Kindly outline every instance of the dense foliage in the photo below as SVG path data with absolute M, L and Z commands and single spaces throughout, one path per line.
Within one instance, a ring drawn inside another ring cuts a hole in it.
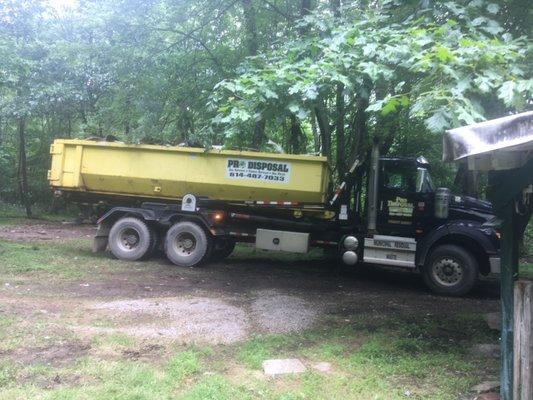
M 512 1 L 348 0 L 127 0 L 112 2 L 101 0 L 2 0 L 0 6 L 0 200 L 24 202 L 29 212 L 32 203 L 50 199 L 46 178 L 49 145 L 55 137 L 104 137 L 111 135 L 130 142 L 196 143 L 268 150 L 273 141 L 290 153 L 323 153 L 330 158 L 336 174 L 343 173 L 354 156 L 365 157 L 373 137 L 379 138 L 385 152 L 407 155 L 426 153 L 433 162 L 440 158 L 440 135 L 447 128 L 528 108 L 533 88 L 528 52 L 530 23 L 527 0 Z M 437 173 L 448 185 L 454 182 L 449 170 L 437 164 Z

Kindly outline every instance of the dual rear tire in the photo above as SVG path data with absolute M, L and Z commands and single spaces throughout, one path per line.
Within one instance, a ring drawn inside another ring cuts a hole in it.
M 168 231 L 165 237 L 164 248 L 167 257 L 173 264 L 184 267 L 192 267 L 197 266 L 209 258 L 211 250 L 211 244 L 203 228 L 197 224 L 189 221 L 175 223 Z
M 167 258 L 176 265 L 184 267 L 196 267 L 210 257 L 212 248 L 210 239 L 202 227 L 193 222 L 183 221 L 175 224 L 168 230 L 165 236 L 163 246 Z M 111 252 L 116 258 L 128 261 L 136 261 L 149 257 L 157 247 L 157 236 L 154 229 L 138 218 L 132 217 L 126 217 L 118 220 L 111 228 L 108 239 L 108 244 Z
M 108 243 L 110 250 L 114 256 L 120 259 L 130 261 L 136 261 L 148 257 L 154 250 L 156 246 L 156 235 L 153 229 L 147 225 L 144 221 L 134 217 L 126 217 L 118 220 L 111 228 L 108 239 Z

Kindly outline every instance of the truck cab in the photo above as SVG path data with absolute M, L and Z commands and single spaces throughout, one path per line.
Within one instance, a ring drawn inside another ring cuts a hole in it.
M 454 195 L 447 188 L 436 188 L 431 178 L 429 162 L 424 158 L 382 157 L 374 150 L 372 157 L 367 187 L 353 192 L 354 201 L 350 201 L 350 195 L 343 196 L 345 204 L 363 204 L 366 200 L 366 215 L 361 216 L 363 207 L 354 209 L 354 220 L 360 220 L 357 231 L 344 238 L 343 247 L 347 251 L 341 256 L 346 263 L 353 264 L 360 262 L 404 268 L 420 271 L 427 286 L 437 293 L 452 295 L 461 295 L 469 291 L 475 283 L 479 274 L 485 275 L 491 272 L 499 272 L 499 234 L 494 228 L 494 215 L 490 203 L 470 197 Z

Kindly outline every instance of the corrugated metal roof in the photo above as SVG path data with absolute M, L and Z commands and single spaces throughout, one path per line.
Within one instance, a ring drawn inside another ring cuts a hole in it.
M 468 159 L 469 163 L 475 163 L 481 167 L 472 169 L 492 169 L 505 168 L 504 165 L 509 165 L 509 168 L 513 168 L 512 164 L 522 164 L 533 156 L 533 111 L 517 114 L 449 130 L 443 136 L 443 160 L 450 162 Z M 515 158 L 514 163 L 509 163 L 510 158 Z M 498 162 L 498 158 L 501 158 L 505 162 Z

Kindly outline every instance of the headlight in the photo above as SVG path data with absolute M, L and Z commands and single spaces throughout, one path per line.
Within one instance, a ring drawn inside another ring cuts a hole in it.
M 358 246 L 358 239 L 354 236 L 346 236 L 343 241 L 343 246 L 348 250 L 356 250 Z

